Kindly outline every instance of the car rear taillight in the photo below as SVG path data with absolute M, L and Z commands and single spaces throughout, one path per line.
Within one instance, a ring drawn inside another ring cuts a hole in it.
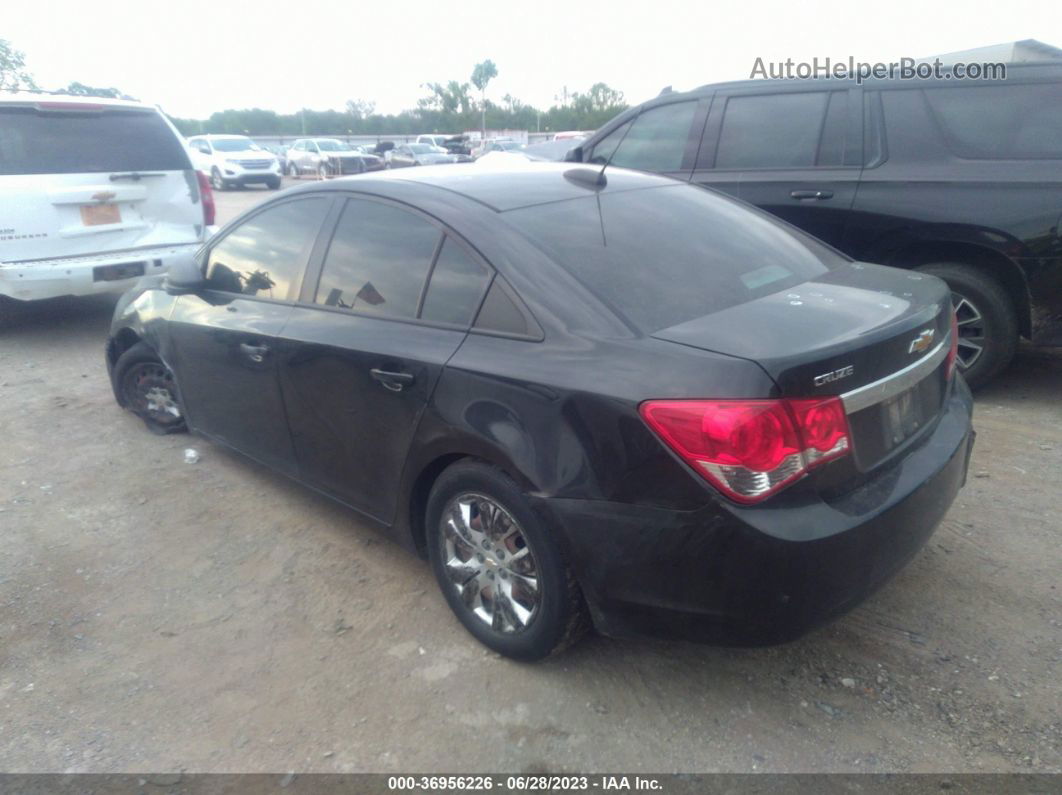
M 950 321 L 950 345 L 946 360 L 946 371 L 947 379 L 950 380 L 954 374 L 957 358 L 958 340 L 959 336 L 956 313 L 952 309 Z
M 665 443 L 698 473 L 725 495 L 738 502 L 751 504 L 765 499 L 806 474 L 809 469 L 845 454 L 851 449 L 850 434 L 843 403 L 836 397 L 804 399 L 736 400 L 649 400 L 640 406 L 641 416 Z
M 211 226 L 215 224 L 216 214 L 216 205 L 211 186 L 208 178 L 202 171 L 196 172 L 203 207 L 204 225 Z

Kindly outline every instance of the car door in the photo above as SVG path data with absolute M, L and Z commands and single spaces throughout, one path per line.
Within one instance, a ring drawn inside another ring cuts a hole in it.
M 317 273 L 309 273 L 299 302 L 283 330 L 279 355 L 280 381 L 302 479 L 386 524 L 392 522 L 400 477 L 414 431 L 444 365 L 460 345 L 489 283 L 490 269 L 458 239 L 445 233 L 435 221 L 404 206 L 380 200 L 348 197 Z
M 693 179 L 698 184 L 727 192 L 784 219 L 835 246 L 841 247 L 862 168 L 862 119 L 860 89 L 831 90 L 773 92 L 732 90 L 719 93 L 706 126 Z
M 648 171 L 687 181 L 692 171 L 711 98 L 703 97 L 669 102 L 647 108 L 632 120 L 618 127 L 596 143 L 590 151 L 583 154 L 583 161 Z
M 414 159 L 411 151 L 408 146 L 403 145 L 395 148 L 392 155 L 391 164 L 392 168 L 403 167 L 407 167 L 413 165 Z
M 277 379 L 276 337 L 288 318 L 312 247 L 333 199 L 321 196 L 299 197 L 269 204 L 225 232 L 205 253 L 207 288 L 177 299 L 168 327 L 176 377 L 188 421 L 193 428 L 283 472 L 294 472 L 294 457 Z

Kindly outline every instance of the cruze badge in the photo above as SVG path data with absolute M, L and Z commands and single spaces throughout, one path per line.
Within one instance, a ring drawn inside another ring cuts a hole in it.
M 851 376 L 854 371 L 854 365 L 849 365 L 833 371 L 819 375 L 814 378 L 814 385 L 819 386 Z
M 908 354 L 922 352 L 929 348 L 934 338 L 934 331 L 931 329 L 925 329 L 910 343 L 908 350 Z

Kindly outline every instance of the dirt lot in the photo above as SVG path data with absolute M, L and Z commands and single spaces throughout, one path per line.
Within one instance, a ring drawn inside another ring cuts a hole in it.
M 978 396 L 975 422 L 979 435 L 967 486 L 927 547 L 890 585 L 855 612 L 798 643 L 767 650 L 727 650 L 681 644 L 619 642 L 593 636 L 562 657 L 534 666 L 516 664 L 486 652 L 460 629 L 437 592 L 428 568 L 323 498 L 199 438 L 153 436 L 113 402 L 101 356 L 113 299 L 50 302 L 0 339 L 0 771 L 629 771 L 1062 771 L 1062 606 L 1058 589 L 1062 567 L 1062 351 L 1024 350 L 1009 373 Z M 271 193 L 256 189 L 219 196 L 223 218 Z M 184 464 L 183 449 L 193 445 L 202 455 L 198 464 Z

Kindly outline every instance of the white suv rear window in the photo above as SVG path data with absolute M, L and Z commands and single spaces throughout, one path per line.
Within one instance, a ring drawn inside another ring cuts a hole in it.
M 128 171 L 180 171 L 192 168 L 181 141 L 157 112 L 149 110 L 108 109 L 83 111 L 42 110 L 31 107 L 4 107 L 0 104 L 0 175 L 31 174 L 62 174 Z

